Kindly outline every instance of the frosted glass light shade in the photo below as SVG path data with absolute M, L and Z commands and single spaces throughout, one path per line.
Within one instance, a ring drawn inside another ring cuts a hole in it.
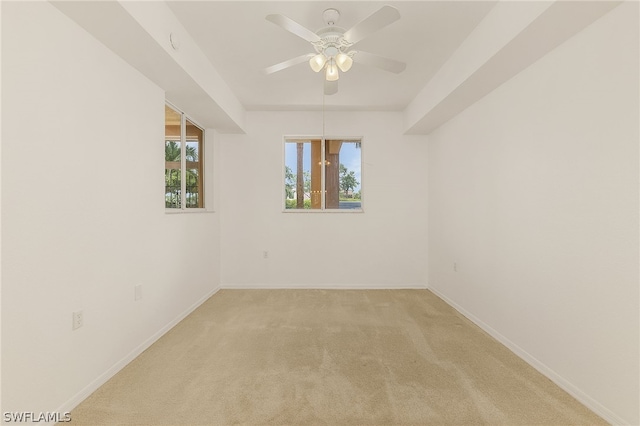
M 343 72 L 347 72 L 351 67 L 353 63 L 353 62 L 352 58 L 348 55 L 344 53 L 339 53 L 336 57 L 336 63 L 338 66 Z
M 325 55 L 321 53 L 312 57 L 309 62 L 310 66 L 311 67 L 313 71 L 318 72 L 324 67 L 327 60 L 328 59 L 324 56 Z
M 326 80 L 329 81 L 334 81 L 338 80 L 339 77 L 338 68 L 333 60 L 334 59 L 331 59 L 327 67 L 326 72 Z

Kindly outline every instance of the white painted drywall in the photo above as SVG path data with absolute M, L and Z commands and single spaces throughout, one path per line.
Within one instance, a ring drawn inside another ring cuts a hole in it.
M 434 76 L 414 98 L 405 110 L 405 129 L 409 130 L 420 122 L 431 111 L 457 88 L 476 73 L 487 61 L 498 53 L 521 32 L 554 3 L 547 1 L 525 2 L 513 2 L 503 1 L 496 4 L 443 65 Z
M 202 99 L 198 112 L 202 114 L 204 119 L 209 120 L 215 110 L 219 121 L 229 131 L 233 133 L 242 131 L 245 110 L 242 105 L 192 38 L 187 30 L 179 21 L 165 2 L 158 1 L 148 2 L 130 2 L 126 1 L 119 3 L 143 29 L 152 36 L 155 40 L 198 85 L 207 95 L 206 101 L 214 100 L 215 106 L 205 104 Z M 183 99 L 191 105 L 195 105 L 197 97 L 192 94 L 186 95 L 175 94 L 176 99 Z M 170 35 L 175 36 L 179 46 L 176 50 L 171 46 Z M 217 112 L 217 108 L 221 109 L 223 113 Z M 207 115 L 206 108 L 211 108 Z
M 424 287 L 426 279 L 426 196 L 426 145 L 424 136 L 402 136 L 402 114 L 378 112 L 327 112 L 325 122 L 325 134 L 329 136 L 361 136 L 363 161 L 362 184 L 364 213 L 283 213 L 284 178 L 283 139 L 284 135 L 322 135 L 322 116 L 320 111 L 312 112 L 249 112 L 246 117 L 247 135 L 221 135 L 221 203 L 222 285 L 233 287 L 327 287 L 343 288 L 366 287 Z M 263 259 L 263 250 L 269 251 L 269 258 Z
M 47 2 L 2 2 L 2 249 L 2 411 L 24 411 L 37 412 L 69 409 L 215 289 L 218 285 L 219 239 L 219 216 L 213 213 L 165 215 L 163 191 L 164 92 L 106 48 Z M 71 331 L 72 311 L 84 310 L 84 327 Z M 143 300 L 134 301 L 134 285 L 143 284 Z
M 639 275 L 638 224 L 639 167 L 638 2 L 629 2 L 618 7 L 431 134 L 428 143 L 429 174 L 429 287 L 491 332 L 609 421 L 627 424 L 639 423 Z

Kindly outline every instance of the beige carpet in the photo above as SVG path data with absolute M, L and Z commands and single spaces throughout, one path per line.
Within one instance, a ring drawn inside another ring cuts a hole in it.
M 586 425 L 606 423 L 427 290 L 221 290 L 72 411 L 72 424 L 93 425 L 225 425 L 229 424 L 348 425 L 390 425 L 409 424 L 432 425 Z

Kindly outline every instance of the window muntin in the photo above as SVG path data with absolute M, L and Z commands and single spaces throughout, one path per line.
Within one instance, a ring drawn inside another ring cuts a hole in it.
M 320 138 L 285 138 L 285 161 L 284 186 L 285 210 L 362 210 L 361 183 L 361 140 L 333 138 L 324 140 Z
M 190 120 L 181 112 L 169 105 L 165 105 L 165 209 L 181 209 L 204 208 L 204 131 Z
M 194 124 L 190 120 L 186 120 L 186 139 L 185 143 L 186 149 L 185 153 L 186 161 L 186 183 L 185 194 L 186 208 L 204 208 L 203 160 L 202 162 L 204 134 L 203 130 Z

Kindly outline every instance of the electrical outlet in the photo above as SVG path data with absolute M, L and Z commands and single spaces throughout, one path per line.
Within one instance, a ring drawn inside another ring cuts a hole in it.
M 81 310 L 73 312 L 72 319 L 72 330 L 75 330 L 83 326 L 83 311 Z
M 264 250 L 263 253 L 263 258 L 266 259 L 269 257 L 268 251 L 266 250 Z
M 454 272 L 457 272 L 457 264 L 455 261 L 453 264 L 453 268 Z
M 135 301 L 142 299 L 142 285 L 136 285 L 134 288 L 134 300 L 137 300 Z

